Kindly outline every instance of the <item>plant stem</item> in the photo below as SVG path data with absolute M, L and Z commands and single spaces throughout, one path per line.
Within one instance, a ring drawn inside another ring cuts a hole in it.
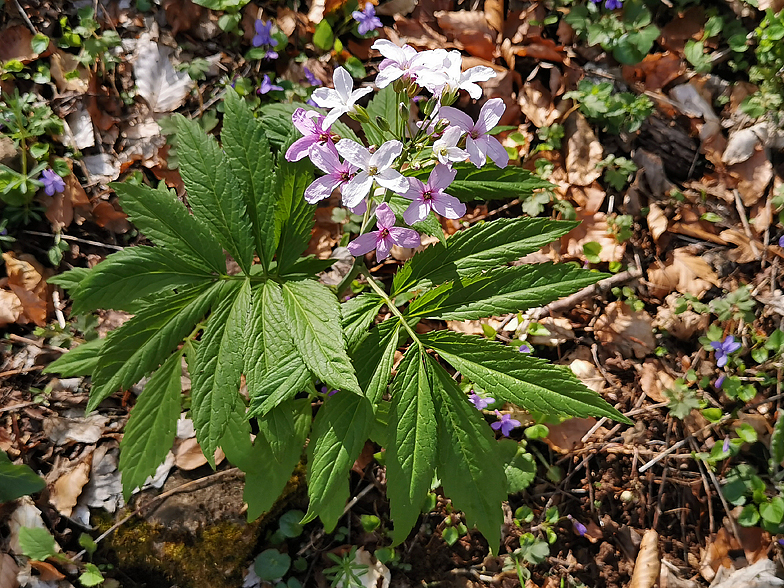
M 397 316 L 401 321 L 404 327 L 417 345 L 422 345 L 416 334 L 407 322 L 404 316 L 385 292 L 381 285 L 378 284 L 369 272 L 365 272 L 369 284 L 374 291 L 384 300 L 391 312 Z

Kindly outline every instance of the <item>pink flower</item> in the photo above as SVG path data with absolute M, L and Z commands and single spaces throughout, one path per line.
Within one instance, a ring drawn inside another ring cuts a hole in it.
M 349 208 L 355 208 L 370 191 L 374 181 L 383 187 L 398 193 L 402 193 L 408 189 L 408 179 L 392 167 L 395 160 L 401 154 L 403 146 L 400 141 L 387 141 L 372 153 L 366 148 L 357 142 L 347 139 L 343 139 L 336 144 L 337 150 L 344 159 L 362 170 L 343 188 L 343 204 Z
M 304 193 L 304 197 L 307 202 L 312 204 L 329 197 L 334 190 L 350 181 L 356 174 L 357 168 L 346 162 L 340 162 L 337 151 L 332 143 L 328 142 L 325 146 L 315 145 L 310 150 L 311 161 L 326 174 L 310 184 Z
M 330 109 L 323 124 L 329 128 L 341 115 L 355 111 L 356 103 L 360 98 L 373 91 L 371 87 L 359 88 L 353 91 L 353 79 L 347 70 L 341 66 L 334 70 L 333 79 L 334 89 L 324 88 L 317 88 L 312 95 L 312 99 L 318 106 Z
M 431 210 L 435 210 L 440 215 L 450 219 L 456 219 L 462 217 L 466 211 L 466 206 L 456 198 L 447 194 L 444 190 L 448 187 L 455 178 L 457 172 L 439 163 L 431 173 L 426 184 L 415 178 L 409 178 L 410 188 L 403 196 L 413 201 L 404 213 L 403 217 L 406 223 L 410 225 L 423 220 L 427 217 Z
M 375 41 L 371 48 L 380 52 L 385 58 L 379 65 L 379 72 L 375 81 L 377 87 L 382 88 L 401 77 L 405 80 L 417 80 L 419 74 L 424 73 L 433 81 L 440 76 L 441 83 L 446 83 L 446 76 L 438 71 L 446 56 L 446 51 L 441 49 L 419 52 L 409 45 L 398 46 L 394 43 L 385 39 L 380 39 Z
M 379 262 L 389 256 L 392 245 L 396 244 L 402 247 L 413 248 L 420 246 L 420 237 L 418 233 L 411 229 L 395 227 L 396 218 L 388 204 L 382 203 L 377 208 L 375 212 L 378 230 L 360 236 L 348 244 L 348 248 L 351 254 L 355 256 L 363 255 L 375 249 L 376 253 L 376 261 Z
M 439 112 L 439 116 L 448 120 L 453 125 L 460 128 L 463 132 L 467 133 L 466 142 L 466 148 L 470 157 L 470 161 L 478 167 L 482 167 L 485 163 L 488 156 L 494 161 L 499 168 L 503 168 L 507 166 L 509 159 L 509 155 L 497 139 L 493 136 L 488 134 L 497 124 L 505 110 L 505 104 L 501 98 L 493 98 L 483 105 L 476 123 L 465 113 L 453 107 L 443 107 Z
M 336 136 L 330 132 L 330 127 L 324 127 L 325 117 L 314 111 L 308 111 L 302 108 L 298 108 L 292 115 L 292 121 L 296 129 L 303 134 L 303 137 L 297 140 L 290 146 L 285 155 L 286 161 L 298 161 L 309 155 L 313 146 L 318 145 L 326 146 L 328 144 L 332 145 L 335 141 Z

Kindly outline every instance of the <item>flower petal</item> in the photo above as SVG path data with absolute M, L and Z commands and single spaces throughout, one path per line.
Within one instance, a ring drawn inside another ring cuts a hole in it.
M 469 115 L 453 107 L 444 106 L 438 112 L 439 119 L 447 119 L 451 124 L 460 128 L 465 132 L 472 130 L 475 127 L 474 122 Z
M 338 120 L 338 118 L 349 110 L 347 107 L 341 105 L 333 108 L 330 111 L 326 116 L 322 124 L 328 128 Z
M 290 146 L 285 155 L 286 160 L 290 162 L 298 161 L 304 158 L 309 154 L 311 146 L 319 141 L 318 136 L 311 135 L 307 135 L 297 140 Z M 323 171 L 328 171 L 322 168 Z
M 395 170 L 391 169 L 386 169 L 375 176 L 375 179 L 378 184 L 383 187 L 391 190 L 396 193 L 405 193 L 409 188 L 409 179 Z
M 495 137 L 487 135 L 481 138 L 486 140 L 486 148 L 485 150 L 487 154 L 499 168 L 504 168 L 508 165 L 509 155 L 506 150 Z
M 429 177 L 427 184 L 431 190 L 442 190 L 448 187 L 455 179 L 457 171 L 452 169 L 445 165 L 436 165 Z
M 414 200 L 421 197 L 424 193 L 426 189 L 425 184 L 421 180 L 412 177 L 408 177 L 409 184 L 409 188 L 406 192 L 401 194 L 403 197 Z
M 402 152 L 403 146 L 400 141 L 392 140 L 384 143 L 372 154 L 369 160 L 369 165 L 377 167 L 380 170 L 388 168 L 392 165 L 394 161 Z
M 342 183 L 340 178 L 330 175 L 326 175 L 317 179 L 308 186 L 304 193 L 304 198 L 308 203 L 313 204 L 330 196 L 334 190 L 336 188 Z
M 458 219 L 465 215 L 466 211 L 466 205 L 456 198 L 444 193 L 440 193 L 434 195 L 431 201 L 432 208 L 440 215 L 449 219 Z
M 378 39 L 371 45 L 371 49 L 374 49 L 380 52 L 383 56 L 396 62 L 401 63 L 407 59 L 403 48 L 388 40 L 384 39 Z
M 292 121 L 296 129 L 306 136 L 312 134 L 316 134 L 318 131 L 312 116 L 313 111 L 309 111 L 302 108 L 297 108 L 292 115 Z
M 415 248 L 421 244 L 420 236 L 418 232 L 412 229 L 397 227 L 393 227 L 389 229 L 390 238 L 398 245 L 402 247 Z
M 341 66 L 335 69 L 333 75 L 333 82 L 335 90 L 343 104 L 347 104 L 353 88 L 353 79 L 347 70 Z
M 391 238 L 388 236 L 378 240 L 376 250 L 376 258 L 377 264 L 389 256 L 393 243 Z
M 363 255 L 375 249 L 377 245 L 378 238 L 378 234 L 377 230 L 360 236 L 346 246 L 350 252 L 354 257 Z
M 420 222 L 426 218 L 430 211 L 430 207 L 426 201 L 422 200 L 416 200 L 411 203 L 404 213 L 403 218 L 408 225 L 412 225 L 417 222 Z
M 335 90 L 328 88 L 317 88 L 310 97 L 319 106 L 325 108 L 332 108 L 344 106 L 344 102 L 340 97 L 340 96 Z
M 350 163 L 362 169 L 367 169 L 372 156 L 369 151 L 358 142 L 348 139 L 342 139 L 335 145 L 338 152 L 342 157 Z
M 387 203 L 381 203 L 377 208 L 375 212 L 379 229 L 383 228 L 388 229 L 394 227 L 396 221 L 396 217 L 394 213 Z
M 310 151 L 311 160 L 317 167 L 326 173 L 332 173 L 341 171 L 342 166 L 333 143 L 328 143 L 324 145 L 315 145 Z M 292 147 L 297 143 L 295 142 Z
M 494 98 L 487 101 L 481 109 L 477 122 L 476 129 L 483 134 L 487 133 L 497 125 L 506 109 L 506 105 L 501 98 Z
M 343 205 L 349 208 L 354 208 L 366 197 L 370 190 L 373 180 L 367 173 L 363 171 L 358 174 L 343 186 L 342 191 L 342 199 Z

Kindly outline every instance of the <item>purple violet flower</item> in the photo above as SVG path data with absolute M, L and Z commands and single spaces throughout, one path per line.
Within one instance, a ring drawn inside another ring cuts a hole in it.
M 495 399 L 491 397 L 483 398 L 479 396 L 476 392 L 472 391 L 468 399 L 473 403 L 477 410 L 483 410 L 487 408 L 487 406 L 495 402 Z
M 724 382 L 726 378 L 726 374 L 722 374 L 714 383 L 714 386 L 717 390 L 722 388 Z
M 377 208 L 375 212 L 378 230 L 360 236 L 348 244 L 348 248 L 351 254 L 356 257 L 376 249 L 376 261 L 379 262 L 389 256 L 392 245 L 396 244 L 402 247 L 413 248 L 420 246 L 420 237 L 417 232 L 411 229 L 395 227 L 396 217 L 388 204 L 382 203 Z
M 409 190 L 401 195 L 413 201 L 406 210 L 403 215 L 405 222 L 410 225 L 426 219 L 431 210 L 446 218 L 457 219 L 466 214 L 466 206 L 462 202 L 444 191 L 456 177 L 457 171 L 439 163 L 430 174 L 426 184 L 415 178 L 409 178 Z
M 333 145 L 337 136 L 332 134 L 329 127 L 325 128 L 324 123 L 325 117 L 315 111 L 309 111 L 299 107 L 292 115 L 292 121 L 296 129 L 304 136 L 297 140 L 290 146 L 285 155 L 286 160 L 291 162 L 301 160 L 310 154 L 313 146 L 317 145 L 322 146 Z
M 778 243 L 780 247 L 784 247 L 784 234 L 783 236 L 779 238 Z
M 587 527 L 572 517 L 572 515 L 567 515 L 567 517 L 572 523 L 573 529 L 575 533 L 582 537 L 587 533 Z
M 734 336 L 730 335 L 725 338 L 726 339 L 722 342 L 715 341 L 710 343 L 714 349 L 718 367 L 724 367 L 728 361 L 728 355 L 735 352 L 741 348 L 741 344 L 734 341 Z
M 524 343 L 523 344 L 519 346 L 518 351 L 521 353 L 529 354 L 533 351 L 531 347 Z
M 262 79 L 261 84 L 257 91 L 258 94 L 263 95 L 268 93 L 271 91 L 282 91 L 283 87 L 273 84 L 268 74 L 265 74 Z
M 62 177 L 57 174 L 53 169 L 44 169 L 39 180 L 43 183 L 45 192 L 47 195 L 52 196 L 56 193 L 64 192 L 65 187 L 65 183 Z
M 372 3 L 366 2 L 364 10 L 352 12 L 352 17 L 358 24 L 358 31 L 360 35 L 365 35 L 376 29 L 380 28 L 384 25 L 376 15 L 375 9 Z
M 304 192 L 304 197 L 307 202 L 312 204 L 329 197 L 335 189 L 344 185 L 356 175 L 357 168 L 348 162 L 341 162 L 335 147 L 330 141 L 323 145 L 314 144 L 309 150 L 311 161 L 326 174 L 312 182 Z
M 494 161 L 499 168 L 505 168 L 509 160 L 509 156 L 505 149 L 495 137 L 488 134 L 497 124 L 504 112 L 506 107 L 501 98 L 494 98 L 489 100 L 483 105 L 476 123 L 464 112 L 455 108 L 446 106 L 439 111 L 439 117 L 448 120 L 450 124 L 456 126 L 467 133 L 466 142 L 466 150 L 469 154 L 470 161 L 478 168 L 484 165 L 488 156 Z
M 491 428 L 497 431 L 500 430 L 505 437 L 509 437 L 510 432 L 521 425 L 520 421 L 511 418 L 511 415 L 507 414 L 502 415 L 496 408 L 495 413 L 500 420 L 491 424 Z
M 725 436 L 722 448 L 722 452 L 726 453 L 729 451 L 730 447 L 730 440 L 728 436 Z
M 622 0 L 606 0 L 605 4 L 605 8 L 608 10 L 614 10 L 622 8 Z
M 270 20 L 265 24 L 261 19 L 257 19 L 254 25 L 256 33 L 252 40 L 252 46 L 257 47 L 266 46 L 275 47 L 278 45 L 278 41 L 272 37 L 272 28 L 273 24 Z
M 317 87 L 323 85 L 322 83 L 308 67 L 304 66 L 303 68 L 304 74 L 308 83 L 312 86 L 316 86 Z

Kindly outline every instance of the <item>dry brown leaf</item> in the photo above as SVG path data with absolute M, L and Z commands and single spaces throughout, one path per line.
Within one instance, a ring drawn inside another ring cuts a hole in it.
M 597 422 L 595 418 L 590 417 L 588 418 L 571 418 L 557 425 L 548 425 L 549 433 L 543 440 L 555 451 L 561 453 L 569 453 L 582 446 L 582 439 L 593 427 Z
M 643 61 L 633 66 L 623 66 L 622 70 L 625 81 L 630 84 L 641 84 L 649 91 L 660 90 L 680 77 L 686 70 L 683 60 L 677 55 L 669 52 L 650 54 L 646 55 Z
M 413 18 L 409 18 L 396 15 L 394 18 L 397 32 L 399 36 L 391 29 L 386 28 L 385 31 L 390 39 L 397 44 L 407 43 L 417 48 L 432 49 L 454 47 L 454 44 L 449 43 L 447 37 L 438 32 L 426 23 Z
M 699 298 L 709 290 L 712 285 L 718 286 L 719 282 L 718 276 L 706 261 L 690 252 L 687 247 L 674 250 L 669 256 L 664 264 L 656 260 L 648 271 L 648 285 L 652 296 L 662 298 L 674 291 L 691 294 Z
M 625 303 L 621 301 L 614 301 L 607 306 L 603 315 L 595 323 L 595 334 L 598 340 L 606 346 L 611 352 L 618 352 L 624 357 L 642 359 L 656 347 L 656 342 L 653 334 L 652 319 L 646 311 L 634 311 Z
M 569 198 L 573 200 L 578 206 L 584 210 L 586 214 L 591 214 L 599 211 L 606 197 L 606 193 L 598 182 L 594 182 L 589 186 L 570 186 L 569 191 Z
M 535 127 L 540 128 L 553 122 L 554 121 L 550 121 L 551 114 L 555 111 L 551 94 L 539 80 L 535 79 L 522 87 L 518 95 L 518 102 L 522 112 L 531 122 Z
M 72 173 L 64 179 L 65 189 L 61 192 L 56 193 L 52 196 L 44 195 L 38 198 L 45 207 L 45 215 L 52 225 L 53 230 L 57 232 L 69 226 L 73 220 L 74 216 L 74 207 L 89 206 L 90 202 L 88 196 L 75 175 Z
M 0 556 L 0 588 L 19 588 L 19 583 L 17 580 L 17 576 L 19 569 L 13 557 L 7 553 L 2 553 Z
M 38 295 L 14 284 L 9 284 L 9 288 L 14 293 L 21 303 L 23 310 L 23 316 L 29 321 L 40 327 L 44 327 L 46 323 L 48 300 L 47 298 L 42 298 Z
M 171 26 L 171 35 L 176 36 L 178 32 L 192 30 L 202 17 L 202 7 L 194 4 L 191 0 L 163 0 L 161 4 L 165 11 L 167 23 Z
M 706 314 L 700 314 L 690 310 L 677 314 L 675 312 L 675 306 L 679 297 L 678 294 L 673 293 L 667 296 L 664 305 L 660 305 L 657 309 L 657 314 L 654 320 L 654 328 L 666 330 L 669 334 L 682 341 L 689 341 L 696 333 L 705 331 L 709 324 L 709 316 Z
M 50 56 L 50 69 L 52 78 L 60 92 L 74 92 L 83 94 L 88 92 L 90 75 L 88 70 L 81 65 L 79 63 L 74 56 L 59 49 L 58 49 Z M 78 76 L 66 78 L 66 74 L 71 74 L 75 69 L 78 73 Z
M 647 223 L 654 243 L 658 245 L 659 237 L 667 231 L 668 225 L 668 220 L 663 210 L 655 203 L 650 203 L 649 210 L 647 217 Z
M 608 233 L 608 226 L 605 214 L 600 212 L 589 214 L 577 208 L 577 220 L 581 221 L 580 225 L 561 238 L 562 251 L 571 256 L 581 259 L 585 259 L 583 248 L 585 244 L 592 242 L 600 243 L 601 249 L 598 256 L 602 262 L 622 261 L 625 248 L 625 243 L 618 244 L 613 234 Z
M 32 322 L 39 326 L 45 326 L 50 303 L 50 287 L 45 282 L 51 274 L 51 270 L 45 270 L 37 260 L 30 254 L 22 254 L 17 258 L 13 252 L 6 252 L 2 255 L 6 265 L 6 272 L 8 276 L 8 286 L 20 301 L 22 308 L 22 316 L 17 318 Z M 9 300 L 5 302 L 13 302 Z
M 658 403 L 667 401 L 664 391 L 671 388 L 674 380 L 665 370 L 660 360 L 656 359 L 648 358 L 644 362 L 641 368 L 640 375 L 640 386 L 643 392 L 652 400 Z
M 93 414 L 89 417 L 73 418 L 59 417 L 55 416 L 45 418 L 43 422 L 43 429 L 50 441 L 58 446 L 75 443 L 94 444 L 101 438 L 108 418 L 97 414 Z
M 691 39 L 699 40 L 706 19 L 704 9 L 700 6 L 694 6 L 679 15 L 662 28 L 661 33 L 660 41 L 662 45 L 671 51 L 682 53 L 686 42 Z
M 84 486 L 89 480 L 89 475 L 91 470 L 92 456 L 91 454 L 87 458 L 78 464 L 66 474 L 57 479 L 51 490 L 50 497 L 50 501 L 61 514 L 65 516 L 71 516 L 73 508 L 76 506 L 78 498 Z
M 709 539 L 700 564 L 700 574 L 710 583 L 714 578 L 720 567 L 733 568 L 733 559 L 729 556 L 730 552 L 739 550 L 740 546 L 734 536 L 724 528 L 720 528 L 714 537 Z
M 484 13 L 488 26 L 498 32 L 502 32 L 505 19 L 504 16 L 504 0 L 484 0 Z
M 0 62 L 5 62 L 11 60 L 18 60 L 25 64 L 34 60 L 39 56 L 33 51 L 31 43 L 33 35 L 24 25 L 20 24 L 11 26 L 3 30 L 0 36 Z
M 110 202 L 102 201 L 95 205 L 92 212 L 94 222 L 99 226 L 113 232 L 122 234 L 130 230 L 130 224 L 127 219 L 127 215 L 123 212 L 116 209 Z
M 602 172 L 597 166 L 603 160 L 603 148 L 590 125 L 582 114 L 575 110 L 565 122 L 565 133 L 564 150 L 566 166 L 569 182 L 576 185 L 583 186 L 589 185 L 599 178 Z
M 61 573 L 58 569 L 51 564 L 35 560 L 30 560 L 30 566 L 39 572 L 38 578 L 40 582 L 57 582 L 65 578 L 65 575 Z
M 749 211 L 749 222 L 752 230 L 760 236 L 770 227 L 773 220 L 773 208 L 771 202 L 772 195 L 770 193 L 765 202 L 761 201 L 757 202 Z
M 634 571 L 628 588 L 652 588 L 658 580 L 660 569 L 659 546 L 659 537 L 657 531 L 650 529 L 645 532 L 642 540 L 637 558 L 635 562 Z
M 549 62 L 562 63 L 566 60 L 567 55 L 564 47 L 556 44 L 553 40 L 547 38 L 532 36 L 527 39 L 525 45 L 514 45 L 511 49 L 518 57 L 529 57 L 537 60 Z
M 483 11 L 437 11 L 433 14 L 437 20 L 438 25 L 450 40 L 460 43 L 465 49 L 470 54 L 483 59 L 492 60 L 496 54 L 495 34 L 488 24 Z
M 721 232 L 719 236 L 726 243 L 731 243 L 737 246 L 735 249 L 731 249 L 728 253 L 728 257 L 733 261 L 737 263 L 749 263 L 760 259 L 765 249 L 764 244 L 757 240 L 749 238 L 746 234 L 733 229 L 729 229 Z
M 17 322 L 21 316 L 23 312 L 22 304 L 18 297 L 12 292 L 8 290 L 0 289 L 0 327 Z
M 187 471 L 193 470 L 206 464 L 207 460 L 202 451 L 196 439 L 197 438 L 189 438 L 177 444 L 174 450 L 175 460 L 175 465 L 182 470 Z M 214 456 L 216 465 L 220 464 L 225 458 L 225 455 L 221 448 L 216 448 Z
M 579 357 L 572 360 L 569 364 L 570 369 L 578 378 L 582 383 L 595 392 L 600 394 L 605 388 L 607 383 L 605 378 L 599 371 L 593 362 Z M 584 355 L 590 357 L 590 351 Z M 577 349 L 585 349 L 583 346 Z
M 773 177 L 773 167 L 763 149 L 756 149 L 753 155 L 745 161 L 727 167 L 728 173 L 737 180 L 737 189 L 745 206 L 750 207 L 762 198 Z
M 505 21 L 503 34 L 504 38 L 510 39 L 511 43 L 515 45 L 523 44 L 529 37 L 540 37 L 542 33 L 542 28 L 541 24 L 532 24 L 537 22 L 540 23 L 546 16 L 546 10 L 540 3 L 533 3 L 524 10 L 511 11 L 508 15 Z

